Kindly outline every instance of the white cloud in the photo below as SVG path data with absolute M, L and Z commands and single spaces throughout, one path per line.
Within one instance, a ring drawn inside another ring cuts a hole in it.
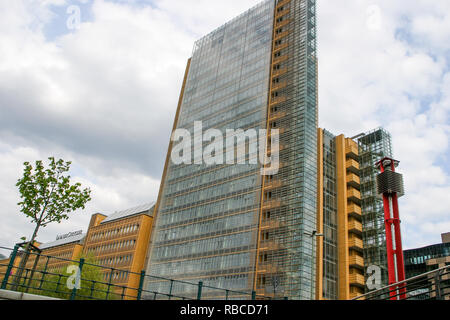
M 256 4 L 258 0 L 230 1 L 168 0 L 142 1 L 92 1 L 89 21 L 82 21 L 80 29 L 47 41 L 43 29 L 56 17 L 51 5 L 65 6 L 75 2 L 59 0 L 35 1 L 0 1 L 0 200 L 3 204 L 0 231 L 0 244 L 12 245 L 18 237 L 29 234 L 31 226 L 18 216 L 15 183 L 21 172 L 21 163 L 56 155 L 74 162 L 75 176 L 93 189 L 94 198 L 85 212 L 76 214 L 69 222 L 50 227 L 42 233 L 42 239 L 51 241 L 56 234 L 75 229 L 85 229 L 91 214 L 97 211 L 108 212 L 122 209 L 155 199 L 185 66 L 195 40 Z M 448 162 L 450 91 L 449 55 L 450 49 L 450 3 L 446 0 L 427 1 L 419 0 L 341 2 L 332 0 L 318 0 L 320 125 L 336 133 L 344 132 L 349 136 L 383 125 L 393 134 L 395 155 L 401 162 L 400 170 L 405 176 L 407 194 L 401 201 L 401 212 L 404 223 L 404 240 L 408 247 L 439 242 L 439 231 L 449 231 L 448 194 L 450 184 Z
M 320 125 L 337 132 L 343 132 L 351 135 L 382 125 L 392 133 L 393 139 L 394 156 L 402 162 L 399 169 L 404 175 L 407 195 L 401 200 L 401 214 L 405 225 L 404 230 L 412 230 L 413 234 L 404 233 L 403 237 L 407 247 L 438 242 L 443 228 L 422 228 L 426 223 L 448 227 L 450 202 L 448 196 L 450 189 L 449 169 L 442 159 L 447 157 L 449 129 L 448 116 L 448 75 L 444 74 L 450 62 L 449 58 L 450 41 L 442 42 L 447 37 L 449 28 L 443 30 L 444 18 L 448 11 L 448 1 L 429 2 L 419 1 L 397 1 L 393 2 L 379 1 L 360 1 L 344 7 L 338 1 L 319 1 L 319 63 Z M 430 37 L 433 32 L 433 36 L 425 42 L 423 38 Z

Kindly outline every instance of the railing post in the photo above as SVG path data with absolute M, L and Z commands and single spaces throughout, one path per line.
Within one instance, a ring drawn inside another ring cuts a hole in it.
M 137 297 L 137 300 L 141 300 L 142 294 L 143 289 L 144 281 L 146 274 L 145 270 L 142 270 L 141 272 L 139 285 Z
M 441 270 L 439 271 L 437 271 L 435 277 L 435 288 L 436 300 L 442 300 L 441 283 Z
M 39 289 L 41 290 L 42 288 L 42 286 L 45 280 L 44 280 L 47 273 L 48 265 L 50 257 L 48 256 L 47 255 L 47 260 L 45 265 L 44 270 L 42 273 L 42 277 L 41 277 Z
M 198 287 L 197 300 L 201 300 L 202 294 L 203 283 L 201 280 L 198 285 Z
M 110 290 L 113 274 L 115 269 L 113 268 L 111 268 L 111 271 L 109 275 L 108 286 L 107 292 L 106 295 L 106 299 L 104 300 L 108 300 L 110 292 Z
M 19 247 L 19 245 L 15 245 L 15 246 L 11 255 L 7 270 L 1 286 L 1 289 L 6 289 L 14 264 Z
M 32 284 L 32 281 L 36 270 L 38 266 L 39 261 L 41 256 L 41 253 L 40 252 L 36 254 L 33 267 L 31 271 L 31 273 L 30 277 L 28 281 L 28 285 L 27 285 L 25 293 L 26 292 L 27 294 Z
M 77 291 L 78 290 L 77 287 L 78 283 L 77 283 L 79 280 L 80 288 L 81 290 L 81 278 L 83 266 L 85 262 L 85 259 L 83 258 L 81 258 L 79 262 L 78 276 L 77 276 L 75 285 L 72 291 L 71 295 L 70 300 L 75 300 Z
M 171 300 L 173 288 L 173 284 L 174 280 L 172 279 L 171 278 L 170 283 L 169 296 L 169 300 Z

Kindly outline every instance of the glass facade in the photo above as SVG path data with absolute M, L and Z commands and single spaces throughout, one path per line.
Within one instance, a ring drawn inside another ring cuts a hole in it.
M 376 183 L 376 177 L 379 173 L 379 169 L 374 165 L 380 160 L 385 157 L 393 157 L 391 140 L 391 136 L 384 128 L 378 128 L 358 138 L 360 163 L 360 173 L 363 222 L 363 234 L 364 254 L 365 268 L 374 265 L 379 266 L 382 272 L 381 279 L 383 287 L 389 285 L 387 262 L 386 242 L 385 229 L 383 199 L 378 195 Z
M 276 294 L 293 299 L 310 299 L 315 287 L 315 252 L 309 235 L 316 227 L 317 149 L 317 72 L 315 22 L 315 0 L 266 0 L 206 36 L 195 43 L 182 98 L 176 128 L 186 129 L 194 138 L 196 121 L 202 121 L 203 130 L 218 129 L 225 135 L 226 129 L 280 129 L 280 169 L 277 175 L 261 176 L 262 164 L 250 164 L 248 160 L 256 155 L 246 150 L 246 164 L 222 165 L 192 164 L 175 164 L 170 161 L 163 179 L 158 208 L 156 214 L 147 274 L 197 283 L 202 280 L 204 285 L 267 295 Z M 146 283 L 146 290 L 170 293 L 187 297 L 197 293 L 184 286 L 173 288 L 165 280 Z M 203 295 L 207 298 L 224 298 L 206 290 Z M 211 142 L 203 142 L 203 149 Z
M 441 258 L 450 256 L 450 243 L 441 243 L 443 244 L 438 244 L 416 249 L 404 250 L 404 255 L 406 278 L 408 279 L 413 277 L 436 269 L 434 266 L 427 266 L 426 261 L 432 259 Z
M 337 231 L 338 233 L 337 218 L 338 213 L 337 204 L 337 186 L 336 169 L 336 149 L 335 136 L 324 129 L 323 140 L 323 215 L 323 228 L 324 232 L 323 253 L 323 298 L 329 300 L 338 300 L 338 246 Z

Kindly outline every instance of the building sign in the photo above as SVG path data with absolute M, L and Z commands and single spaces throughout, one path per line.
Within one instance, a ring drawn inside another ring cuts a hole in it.
M 84 232 L 82 230 L 78 230 L 80 231 L 70 232 L 69 233 L 62 235 L 58 235 L 56 238 L 57 242 L 59 240 L 65 239 L 76 236 L 80 235 Z

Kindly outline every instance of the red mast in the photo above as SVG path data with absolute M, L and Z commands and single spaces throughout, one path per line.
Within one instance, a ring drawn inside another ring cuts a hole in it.
M 384 158 L 375 164 L 380 169 L 380 173 L 377 177 L 378 193 L 382 195 L 384 204 L 385 224 L 387 255 L 387 259 L 389 278 L 389 285 L 391 285 L 405 280 L 405 271 L 402 244 L 399 213 L 398 198 L 404 195 L 403 178 L 401 174 L 395 172 L 395 168 L 399 165 L 399 161 L 389 158 Z M 406 288 L 404 283 L 390 288 L 390 292 L 391 300 L 406 299 Z

